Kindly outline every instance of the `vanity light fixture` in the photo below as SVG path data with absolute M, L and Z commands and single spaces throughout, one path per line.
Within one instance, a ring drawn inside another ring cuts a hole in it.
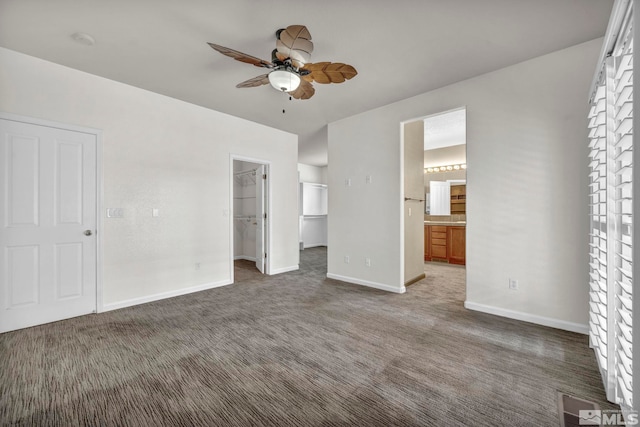
M 455 164 L 453 165 L 449 165 L 434 167 L 429 167 L 424 169 L 425 174 L 426 173 L 431 173 L 444 172 L 451 171 L 466 170 L 468 165 L 464 164 Z

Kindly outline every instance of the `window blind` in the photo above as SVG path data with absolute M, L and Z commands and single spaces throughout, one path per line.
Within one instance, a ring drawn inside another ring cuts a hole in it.
M 589 178 L 590 198 L 589 273 L 589 305 L 590 309 L 589 324 L 590 344 L 594 349 L 600 370 L 606 385 L 609 365 L 609 349 L 607 345 L 609 341 L 608 306 L 607 256 L 608 252 L 607 229 L 607 148 L 606 140 L 607 130 L 606 90 L 605 85 L 606 69 L 600 71 L 601 78 L 597 87 L 589 113 Z M 611 398 L 613 391 L 607 386 L 607 397 Z
M 589 268 L 589 330 L 590 344 L 594 349 L 608 399 L 621 405 L 624 411 L 633 409 L 633 244 L 633 54 L 632 10 L 629 6 L 610 55 L 604 62 L 598 72 L 588 117 L 589 137 L 589 195 L 590 199 Z
M 614 133 L 611 143 L 613 154 L 613 167 L 614 181 L 612 186 L 614 206 L 614 222 L 613 226 L 615 247 L 613 256 L 615 269 L 613 280 L 614 319 L 612 323 L 615 330 L 615 374 L 617 381 L 615 388 L 616 402 L 623 406 L 632 407 L 632 359 L 632 275 L 633 253 L 632 249 L 633 215 L 632 207 L 633 145 L 633 41 L 630 23 L 625 30 L 617 53 L 613 58 L 613 82 L 613 123 Z

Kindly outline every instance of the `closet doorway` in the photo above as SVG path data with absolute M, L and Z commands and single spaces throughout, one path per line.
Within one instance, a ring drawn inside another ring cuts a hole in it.
M 232 204 L 232 240 L 232 277 L 235 281 L 234 269 L 241 268 L 246 274 L 256 273 L 269 274 L 268 250 L 269 246 L 269 224 L 270 220 L 269 203 L 269 165 L 258 160 L 231 156 L 232 166 Z

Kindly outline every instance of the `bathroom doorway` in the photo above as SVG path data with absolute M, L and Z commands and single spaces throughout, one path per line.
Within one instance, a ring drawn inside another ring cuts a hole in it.
M 404 278 L 405 286 L 409 286 L 427 275 L 434 275 L 434 269 L 441 267 L 465 269 L 466 261 L 466 200 L 467 194 L 466 169 L 466 107 L 456 109 L 414 119 L 401 123 L 403 148 L 404 204 L 404 259 L 405 263 Z M 415 214 L 420 209 L 418 218 Z

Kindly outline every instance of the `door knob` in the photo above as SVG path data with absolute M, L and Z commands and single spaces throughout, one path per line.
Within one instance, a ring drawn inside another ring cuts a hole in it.
M 92 231 L 90 230 L 85 230 L 84 233 L 84 235 L 89 236 L 93 235 L 92 234 Z

